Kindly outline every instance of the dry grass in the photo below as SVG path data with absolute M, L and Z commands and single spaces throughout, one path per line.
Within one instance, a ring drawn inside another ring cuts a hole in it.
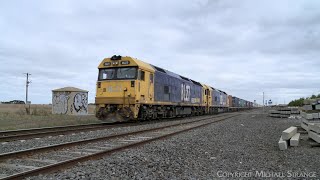
M 0 104 L 0 130 L 5 130 L 26 129 L 30 128 L 49 127 L 58 126 L 71 125 L 84 124 L 93 123 L 97 123 L 102 122 L 95 118 L 94 113 L 95 106 L 89 105 L 89 115 L 75 116 L 77 115 L 53 115 L 51 112 L 52 108 L 51 105 L 31 105 L 31 116 L 26 113 L 26 105 L 16 104 Z
M 0 113 L 25 113 L 27 105 L 23 104 L 0 104 Z M 34 110 L 38 110 L 46 112 L 47 114 L 51 114 L 52 110 L 52 105 L 46 104 L 32 104 L 31 107 L 31 114 Z M 89 106 L 88 111 L 89 114 L 94 114 L 95 110 L 95 106 L 93 105 L 87 105 Z

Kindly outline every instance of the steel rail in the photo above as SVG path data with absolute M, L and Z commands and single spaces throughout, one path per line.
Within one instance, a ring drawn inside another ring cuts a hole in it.
M 81 125 L 61 126 L 54 127 L 40 128 L 27 129 L 8 131 L 0 131 L 0 142 L 7 142 L 19 140 L 23 140 L 27 139 L 45 137 L 45 136 L 64 135 L 69 134 L 77 132 L 90 131 L 104 129 L 108 129 L 116 127 L 121 127 L 134 126 L 147 124 L 154 123 L 158 123 L 173 120 L 171 119 L 164 119 L 166 120 L 158 121 L 141 122 L 109 123 L 103 123 L 85 124 Z M 177 120 L 180 118 L 176 118 Z
M 0 160 L 2 160 L 14 157 L 21 156 L 29 155 L 33 151 L 33 153 L 37 153 L 49 150 L 63 149 L 63 148 L 71 146 L 75 146 L 87 143 L 116 138 L 130 136 L 128 135 L 144 134 L 142 133 L 157 131 L 163 129 L 176 127 L 180 127 L 186 124 L 186 128 L 166 134 L 156 137 L 150 139 L 144 140 L 126 145 L 107 150 L 103 150 L 99 152 L 84 156 L 75 158 L 68 160 L 49 165 L 41 167 L 20 173 L 8 176 L 2 179 L 21 179 L 27 176 L 33 176 L 42 173 L 55 171 L 62 168 L 69 167 L 77 163 L 93 159 L 101 158 L 102 155 L 106 155 L 129 148 L 134 147 L 148 143 L 154 141 L 162 139 L 184 132 L 197 128 L 205 126 L 224 120 L 237 116 L 239 115 L 232 115 L 227 117 L 212 117 L 204 118 L 189 122 L 178 123 L 171 125 L 137 131 L 115 135 L 99 138 L 63 144 L 35 149 L 35 150 L 21 151 L 10 153 L 0 155 Z M 196 123 L 205 120 L 210 119 L 214 119 L 216 118 L 220 118 L 220 119 L 208 122 L 198 125 Z M 192 127 L 188 127 L 187 124 L 196 124 L 196 125 Z
M 59 130 L 67 129 L 78 128 L 86 127 L 99 126 L 106 124 L 109 124 L 107 123 L 92 123 L 90 124 L 71 125 L 61 126 L 47 127 L 39 128 L 21 129 L 5 131 L 0 131 L 0 136 L 6 136 L 15 135 L 31 133 L 38 132 L 43 132 Z
M 71 133 L 80 132 L 90 131 L 103 129 L 107 129 L 117 127 L 121 127 L 125 126 L 136 125 L 135 123 L 112 124 L 108 124 L 102 123 L 103 124 L 92 125 L 88 125 L 82 126 L 84 125 L 79 126 L 63 127 L 46 128 L 42 129 L 26 130 L 17 133 L 13 135 L 1 136 L 0 137 L 0 142 L 7 142 L 25 139 L 38 138 L 47 136 L 71 134 Z
M 8 159 L 14 157 L 23 156 L 32 154 L 39 153 L 51 150 L 56 150 L 60 149 L 89 143 L 117 138 L 124 136 L 133 135 L 140 133 L 149 132 L 162 129 L 181 125 L 193 123 L 213 118 L 217 118 L 222 117 L 220 116 L 218 117 L 211 117 L 203 118 L 188 122 L 181 122 L 170 125 L 163 126 L 155 128 L 146 129 L 142 130 L 134 131 L 123 133 L 112 135 L 105 136 L 96 138 L 92 138 L 83 140 L 75 141 L 64 143 L 53 145 L 45 146 L 17 151 L 16 151 L 5 153 L 0 154 L 0 161 Z

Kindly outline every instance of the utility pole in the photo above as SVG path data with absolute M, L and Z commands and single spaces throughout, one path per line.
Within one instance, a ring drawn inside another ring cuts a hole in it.
M 264 101 L 264 92 L 262 92 L 262 107 L 263 109 L 262 109 L 264 113 L 264 106 L 265 106 Z
M 32 74 L 28 73 L 23 73 L 26 74 L 26 104 L 29 104 L 27 110 L 27 114 L 30 114 L 30 103 L 28 103 L 28 91 L 29 83 L 30 85 L 31 81 L 29 81 L 29 76 Z
M 263 93 L 263 105 L 262 103 L 263 107 L 263 113 L 264 111 L 264 105 L 265 107 L 264 100 L 264 91 Z

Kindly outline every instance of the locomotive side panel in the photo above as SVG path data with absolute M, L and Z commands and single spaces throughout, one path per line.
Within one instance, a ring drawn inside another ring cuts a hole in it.
M 202 86 L 186 80 L 173 76 L 157 71 L 155 73 L 155 88 L 154 86 L 155 92 L 155 103 L 158 104 L 165 104 L 170 105 L 168 104 L 177 105 L 188 105 L 193 106 L 191 105 L 201 106 L 202 98 Z
M 156 71 L 155 74 L 155 78 L 154 76 L 155 81 L 154 85 L 155 85 L 154 89 L 155 97 L 155 101 L 156 103 L 163 102 L 168 102 L 165 104 L 176 103 L 180 103 L 181 101 L 181 85 L 180 87 L 181 82 L 182 81 L 174 77 L 166 75 L 166 74 Z
M 220 91 L 220 106 L 225 107 L 227 106 L 227 94 L 224 92 Z
M 203 96 L 202 98 L 202 86 L 198 84 L 191 83 L 191 91 L 190 95 L 191 99 L 191 104 L 195 104 L 199 106 L 203 105 L 201 104 Z
M 229 107 L 233 107 L 232 98 L 232 96 L 230 95 L 228 95 L 228 103 Z
M 211 92 L 209 88 L 210 87 L 204 84 L 202 84 L 202 94 L 201 98 L 202 96 L 201 103 L 202 101 L 202 106 L 205 107 L 205 113 L 208 114 L 210 113 L 210 108 L 212 104 L 211 105 L 212 101 Z
M 221 102 L 220 97 L 220 92 L 218 90 L 214 89 L 213 90 L 213 95 L 214 93 L 213 100 L 213 104 L 212 102 L 213 106 L 220 106 L 220 100 Z
M 233 106 L 231 107 L 239 107 L 239 98 L 238 98 L 234 96 L 232 98 L 232 102 Z

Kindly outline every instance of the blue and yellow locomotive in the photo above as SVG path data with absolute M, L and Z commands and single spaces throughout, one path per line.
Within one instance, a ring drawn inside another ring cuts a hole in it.
M 171 118 L 181 116 L 187 116 L 208 114 L 227 111 L 229 106 L 228 95 L 224 92 L 213 88 L 209 86 L 179 75 L 156 66 L 152 65 L 131 57 L 124 57 L 115 55 L 110 58 L 105 58 L 99 65 L 99 72 L 95 102 L 96 106 L 96 117 L 102 120 L 112 122 L 119 122 L 131 120 L 141 120 L 163 118 Z

